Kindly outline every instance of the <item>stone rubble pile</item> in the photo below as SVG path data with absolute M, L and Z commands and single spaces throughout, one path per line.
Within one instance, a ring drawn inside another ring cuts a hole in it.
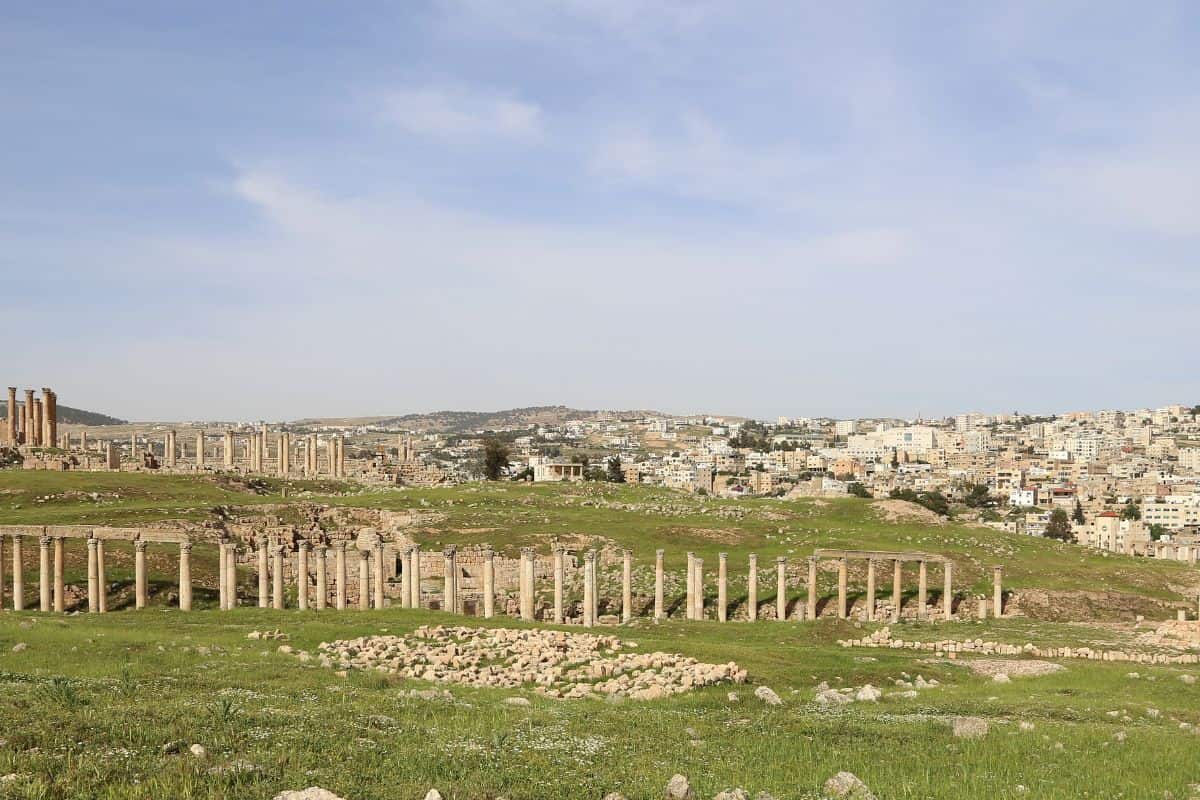
M 838 640 L 838 644 L 845 648 L 854 647 L 903 649 L 930 651 L 954 659 L 960 653 L 988 655 L 1030 656 L 1045 658 L 1071 658 L 1106 661 L 1151 664 L 1200 664 L 1200 653 L 1169 654 L 1165 653 L 1140 653 L 1115 650 L 1101 650 L 1084 647 L 1038 647 L 1028 643 L 1022 646 L 978 639 L 958 641 L 949 639 L 930 642 L 911 641 L 892 638 L 890 628 L 884 627 L 863 638 Z
M 636 645 L 612 636 L 545 630 L 491 629 L 443 626 L 422 626 L 408 636 L 371 636 L 319 644 L 321 666 L 346 670 L 372 670 L 428 681 L 497 688 L 517 688 L 532 684 L 543 695 L 558 698 L 578 698 L 601 695 L 651 700 L 718 683 L 744 683 L 748 675 L 734 663 L 708 664 L 677 654 L 627 652 Z M 301 650 L 296 655 L 306 661 L 312 657 Z

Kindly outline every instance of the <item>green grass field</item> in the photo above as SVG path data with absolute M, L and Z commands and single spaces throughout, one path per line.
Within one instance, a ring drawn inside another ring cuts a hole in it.
M 1064 672 L 1000 684 L 928 652 L 841 648 L 836 640 L 861 636 L 872 627 L 840 621 L 732 623 L 636 620 L 634 625 L 607 629 L 647 650 L 683 653 L 710 662 L 736 661 L 751 674 L 735 703 L 721 685 L 658 701 L 550 700 L 529 690 L 505 691 L 450 686 L 454 701 L 418 699 L 404 693 L 429 684 L 356 671 L 347 677 L 276 651 L 278 643 L 247 640 L 249 631 L 281 628 L 295 647 L 313 651 L 319 642 L 383 632 L 401 634 L 425 623 L 523 625 L 511 619 L 481 620 L 399 609 L 335 612 L 215 611 L 216 550 L 199 544 L 192 554 L 198 610 L 188 614 L 168 608 L 176 564 L 174 547 L 151 547 L 152 608 L 131 611 L 132 548 L 115 541 L 106 549 L 107 579 L 116 584 L 107 616 L 0 612 L 0 798 L 270 798 L 280 791 L 318 784 L 352 800 L 423 797 L 434 786 L 448 798 L 597 798 L 616 790 L 631 798 L 659 798 L 672 773 L 687 774 L 703 799 L 735 785 L 778 798 L 817 798 L 824 780 L 842 769 L 856 773 L 881 798 L 1186 798 L 1200 779 L 1200 686 L 1179 679 L 1200 669 L 1063 660 Z M 776 554 L 800 559 L 817 546 L 925 550 L 955 558 L 960 593 L 985 591 L 991 564 L 1004 563 L 1008 588 L 1114 592 L 1193 605 L 1196 571 L 1179 564 L 1094 554 L 1077 547 L 952 524 L 888 523 L 865 502 L 716 501 L 640 487 L 471 485 L 442 490 L 365 490 L 341 483 L 280 484 L 132 474 L 0 472 L 0 524 L 129 524 L 210 519 L 216 507 L 305 502 L 424 511 L 417 536 L 423 545 L 487 542 L 511 554 L 526 543 L 548 549 L 551 539 L 631 547 L 643 568 L 660 546 L 668 552 L 668 568 L 681 575 L 686 550 L 702 555 L 711 574 L 718 552 L 730 552 L 735 602 L 750 551 L 768 571 Z M 892 626 L 905 639 L 979 638 L 1018 644 L 1137 647 L 1131 626 L 1013 619 Z M 882 701 L 827 709 L 814 702 L 814 688 L 823 681 L 835 687 L 872 684 L 885 690 Z M 954 738 L 949 722 L 961 714 L 987 719 L 991 730 L 981 739 Z M 888 695 L 905 672 L 941 682 L 911 698 Z M 84 548 L 69 542 L 66 582 L 83 584 Z M 26 546 L 26 598 L 36 600 L 35 546 Z M 752 696 L 756 685 L 771 686 L 785 702 L 770 708 Z M 258 768 L 241 776 L 220 771 L 239 759 Z M 763 574 L 760 599 L 770 602 L 775 581 Z M 514 693 L 532 700 L 528 708 L 504 704 Z M 245 572 L 243 597 L 253 597 L 253 574 Z M 208 749 L 204 759 L 186 753 L 193 742 Z
M 1179 681 L 1180 669 L 1138 667 L 1139 679 L 1126 678 L 1130 666 L 1066 661 L 1066 672 L 997 684 L 958 665 L 903 651 L 842 649 L 831 642 L 852 632 L 850 623 L 642 624 L 617 631 L 643 648 L 683 653 L 711 661 L 737 660 L 751 675 L 733 703 L 722 685 L 657 702 L 555 701 L 532 693 L 451 687 L 454 702 L 403 697 L 400 690 L 424 685 L 366 672 L 339 679 L 332 671 L 276 652 L 276 643 L 246 640 L 250 630 L 279 628 L 290 634 L 292 646 L 312 650 L 321 641 L 462 619 L 428 612 L 182 612 L 153 610 L 61 618 L 9 613 L 0 616 L 1 773 L 24 776 L 0 788 L 6 798 L 269 798 L 284 789 L 318 784 L 348 798 L 421 798 L 431 786 L 454 798 L 597 798 L 612 790 L 633 798 L 657 798 L 673 772 L 686 774 L 705 798 L 733 785 L 783 798 L 817 797 L 823 780 L 840 770 L 852 770 L 882 798 L 1136 798 L 1189 797 L 1187 786 L 1196 781 L 1200 736 L 1180 725 L 1200 726 L 1200 687 Z M 816 684 L 890 686 L 904 672 L 943 682 L 917 696 L 827 709 L 812 702 Z M 1012 636 L 1021 642 L 1026 621 L 900 627 L 909 638 Z M 988 736 L 975 740 L 953 738 L 949 723 L 955 715 L 979 716 L 991 722 Z M 239 759 L 254 763 L 262 772 L 232 778 L 208 772 Z M 1036 639 L 1074 641 L 1080 632 L 1042 623 Z M 783 706 L 770 708 L 751 696 L 756 685 L 769 685 L 783 697 Z M 189 744 L 202 743 L 210 755 L 200 760 L 185 752 Z M 528 709 L 502 703 L 512 693 L 530 698 Z M 162 751 L 171 742 L 184 742 L 183 755 Z

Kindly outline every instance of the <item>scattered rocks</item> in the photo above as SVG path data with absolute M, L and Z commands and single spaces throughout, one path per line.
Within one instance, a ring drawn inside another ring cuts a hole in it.
M 981 738 L 987 735 L 989 728 L 988 722 L 982 718 L 972 717 L 955 717 L 952 723 L 952 731 L 954 736 L 958 738 L 966 738 L 970 739 Z
M 696 794 L 686 777 L 680 774 L 675 774 L 668 782 L 665 789 L 664 796 L 667 800 L 696 800 Z
M 713 800 L 750 800 L 748 793 L 744 790 L 740 788 L 726 789 L 714 796 Z
M 207 769 L 208 774 L 217 776 L 228 777 L 239 777 L 243 776 L 256 775 L 262 773 L 262 768 L 258 765 L 248 761 L 240 759 L 237 759 L 227 764 L 215 766 Z
M 679 654 L 623 652 L 633 645 L 611 636 L 548 630 L 423 626 L 408 636 L 375 636 L 320 644 L 321 664 L 341 670 L 368 669 L 409 678 L 482 687 L 517 688 L 532 684 L 538 692 L 554 698 L 623 697 L 638 700 L 652 700 L 719 683 L 745 683 L 747 673 L 734 663 L 707 664 Z
M 828 797 L 849 800 L 877 800 L 875 795 L 869 789 L 864 782 L 851 772 L 842 771 L 828 779 L 823 786 L 823 793 Z
M 869 684 L 860 688 L 855 695 L 855 700 L 861 702 L 877 702 L 882 695 L 881 691 Z
M 815 698 L 817 703 L 824 706 L 836 706 L 848 704 L 853 702 L 853 698 L 834 689 L 825 689 L 817 691 Z
M 18 642 L 11 647 L 11 652 L 15 653 L 19 653 L 25 651 L 28 647 L 27 643 L 23 642 Z
M 285 791 L 275 796 L 272 800 L 345 800 L 334 793 L 320 787 L 313 786 L 302 790 L 295 790 Z
M 207 751 L 205 747 L 198 743 L 196 744 L 192 744 L 188 749 L 189 753 L 194 757 L 202 759 L 207 757 Z
M 424 800 L 443 800 L 441 793 L 435 788 L 431 788 L 426 794 Z
M 290 639 L 289 635 L 277 629 L 273 631 L 253 631 L 247 634 L 246 638 L 252 640 L 275 640 L 286 641 Z
M 1180 681 L 1187 685 L 1192 685 L 1196 684 L 1197 680 L 1196 676 L 1189 674 L 1184 674 L 1179 676 Z
M 532 705 L 530 701 L 527 698 L 516 696 L 505 699 L 504 703 L 509 706 L 524 707 L 528 707 Z
M 767 704 L 771 706 L 777 706 L 782 704 L 782 700 L 774 690 L 766 686 L 758 686 L 754 693 L 755 697 Z

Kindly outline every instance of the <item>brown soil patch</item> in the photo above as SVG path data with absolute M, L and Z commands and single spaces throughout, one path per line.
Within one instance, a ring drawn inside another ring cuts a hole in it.
M 902 500 L 892 499 L 874 500 L 870 506 L 875 509 L 885 521 L 894 523 L 905 522 L 919 522 L 929 524 L 943 525 L 947 521 L 935 513 L 917 504 Z

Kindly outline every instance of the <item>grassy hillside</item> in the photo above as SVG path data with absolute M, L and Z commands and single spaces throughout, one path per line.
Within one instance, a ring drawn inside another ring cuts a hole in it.
M 929 551 L 950 557 L 956 564 L 955 585 L 958 593 L 989 593 L 992 565 L 1004 565 L 1006 589 L 1118 593 L 1194 605 L 1200 572 L 1181 563 L 1103 554 L 1072 545 L 963 525 L 886 521 L 871 502 L 857 499 L 792 501 L 776 499 L 723 501 L 652 488 L 606 484 L 475 484 L 446 489 L 364 489 L 344 483 L 185 477 L 130 473 L 62 473 L 0 471 L 0 524 L 144 524 L 170 519 L 205 520 L 216 506 L 307 501 L 338 505 L 430 511 L 430 522 L 413 533 L 426 546 L 487 543 L 512 556 L 526 544 L 547 552 L 555 538 L 576 547 L 613 545 L 632 549 L 640 568 L 648 567 L 657 548 L 665 549 L 668 570 L 682 571 L 689 550 L 704 558 L 707 573 L 715 572 L 718 552 L 729 552 L 732 589 L 743 586 L 748 553 L 757 552 L 763 572 L 773 570 L 775 556 L 787 556 L 798 574 L 803 559 L 817 547 Z M 854 597 L 865 591 L 865 568 L 856 563 L 851 570 L 851 592 Z M 773 596 L 774 579 L 760 578 L 760 598 Z M 824 595 L 832 590 L 832 563 L 820 577 Z M 915 590 L 915 567 L 910 567 L 905 577 L 907 590 Z M 940 588 L 940 572 L 931 567 L 930 590 Z M 880 576 L 881 593 L 891 586 L 889 573 Z M 1116 596 L 1114 613 L 1125 603 Z
M 58 420 L 60 424 L 74 424 L 90 426 L 101 426 L 126 424 L 126 421 L 104 414 L 74 408 L 67 406 L 57 405 Z M 0 417 L 7 416 L 7 401 L 0 401 Z

